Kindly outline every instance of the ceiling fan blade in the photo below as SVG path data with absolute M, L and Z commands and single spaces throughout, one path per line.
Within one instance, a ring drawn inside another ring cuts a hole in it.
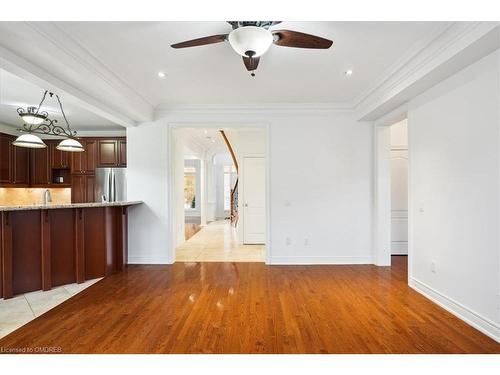
M 288 30 L 277 30 L 272 32 L 275 37 L 274 44 L 280 46 L 300 48 L 321 49 L 328 49 L 333 43 L 333 41 L 327 39 L 312 35 L 294 31 Z
M 243 57 L 243 60 L 246 67 L 248 71 L 253 71 L 257 69 L 259 62 L 260 57 L 251 58 L 245 57 Z
M 216 35 L 205 37 L 200 38 L 187 41 L 178 43 L 171 45 L 172 48 L 182 48 L 198 46 L 212 44 L 226 41 L 227 39 L 227 35 L 229 34 L 222 34 L 220 35 Z

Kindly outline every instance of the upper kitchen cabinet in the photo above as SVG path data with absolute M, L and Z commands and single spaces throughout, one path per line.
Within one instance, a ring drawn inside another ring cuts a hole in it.
M 98 140 L 97 151 L 97 158 L 98 162 L 97 163 L 98 167 L 126 167 L 126 139 L 119 138 L 121 139 L 102 139 Z
M 31 149 L 31 164 L 30 162 L 31 185 L 50 185 L 51 183 L 50 155 L 49 151 L 49 147 L 45 148 Z
M 59 139 L 55 141 L 50 141 L 46 142 L 49 148 L 50 160 L 50 164 L 52 169 L 68 169 L 70 166 L 70 162 L 69 153 L 65 151 L 61 151 L 56 148 L 60 141 Z
M 71 174 L 94 174 L 96 166 L 97 158 L 97 141 L 93 139 L 79 139 L 79 142 L 84 146 L 85 152 L 77 152 L 71 153 Z
M 119 148 L 118 146 L 119 152 L 119 166 L 122 167 L 126 167 L 127 165 L 127 144 L 126 139 L 122 139 L 118 141 Z
M 14 184 L 17 186 L 19 185 L 28 186 L 30 182 L 29 167 L 30 163 L 29 159 L 30 155 L 29 149 L 22 147 L 17 147 L 12 145 L 12 182 Z
M 116 140 L 98 140 L 98 167 L 115 167 L 119 165 L 118 145 Z
M 85 140 L 85 145 L 84 143 L 85 150 L 84 154 L 86 162 L 86 169 L 87 173 L 93 174 L 95 173 L 95 169 L 97 165 L 97 141 L 93 139 L 88 139 L 90 140 Z
M 12 180 L 12 154 L 11 150 L 13 146 L 11 145 L 12 137 L 5 134 L 0 133 L 0 184 L 10 184 Z
M 5 185 L 28 186 L 30 182 L 29 175 L 29 149 L 21 147 L 15 147 L 12 143 L 16 137 L 5 134 L 0 134 L 0 184 Z

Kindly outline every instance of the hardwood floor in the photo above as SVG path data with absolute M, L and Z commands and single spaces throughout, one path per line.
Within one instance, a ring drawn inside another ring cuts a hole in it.
M 51 346 L 60 347 L 63 353 L 500 353 L 500 345 L 410 289 L 406 284 L 406 257 L 393 257 L 394 265 L 389 268 L 365 265 L 349 266 L 267 266 L 261 263 L 178 263 L 171 265 L 130 266 L 123 272 L 106 278 L 0 340 L 0 348 L 44 347 Z

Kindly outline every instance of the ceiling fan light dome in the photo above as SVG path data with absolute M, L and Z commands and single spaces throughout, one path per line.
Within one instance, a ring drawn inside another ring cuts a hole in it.
M 77 139 L 68 138 L 63 140 L 56 146 L 56 150 L 57 149 L 61 151 L 76 152 L 83 152 L 84 148 L 81 143 L 76 140 Z
M 261 27 L 253 26 L 244 26 L 236 29 L 231 32 L 228 37 L 229 42 L 233 49 L 240 55 L 246 57 L 258 57 L 264 54 L 269 48 L 273 42 L 274 38 L 272 33 L 268 30 Z
M 16 138 L 16 140 L 12 143 L 13 145 L 18 147 L 35 148 L 46 148 L 47 146 L 39 137 L 33 134 L 27 133 L 29 134 L 23 134 Z

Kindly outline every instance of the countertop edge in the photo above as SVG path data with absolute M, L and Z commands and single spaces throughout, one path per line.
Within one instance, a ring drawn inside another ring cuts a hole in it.
M 109 207 L 138 205 L 143 203 L 143 201 L 125 201 L 121 202 L 112 202 L 100 203 L 101 202 L 88 203 L 59 204 L 40 205 L 36 205 L 0 206 L 0 212 L 5 211 L 35 210 L 56 209 L 86 208 Z

